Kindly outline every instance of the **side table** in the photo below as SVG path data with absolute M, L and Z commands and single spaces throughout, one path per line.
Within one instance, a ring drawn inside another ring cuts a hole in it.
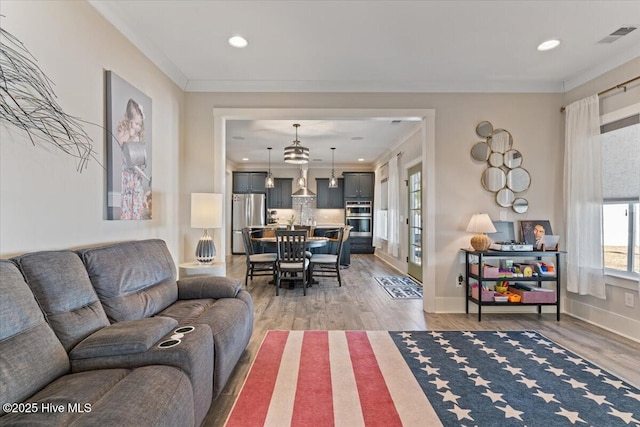
M 197 262 L 191 262 L 183 263 L 179 265 L 179 277 L 186 277 L 198 275 L 221 276 L 226 276 L 226 263 L 223 261 L 217 261 L 210 264 L 201 264 Z

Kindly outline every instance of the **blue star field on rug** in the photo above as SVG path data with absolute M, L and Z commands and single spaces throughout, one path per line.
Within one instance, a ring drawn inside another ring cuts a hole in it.
M 640 425 L 640 390 L 587 361 L 536 332 L 530 331 L 412 331 L 408 332 L 390 332 L 393 339 L 442 422 L 446 426 L 591 426 L 603 427 Z

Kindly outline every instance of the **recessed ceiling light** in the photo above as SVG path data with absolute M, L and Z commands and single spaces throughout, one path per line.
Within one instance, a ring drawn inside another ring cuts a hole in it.
M 560 45 L 561 41 L 556 39 L 553 39 L 542 42 L 537 48 L 538 51 L 547 51 L 555 48 Z
M 359 141 L 357 140 L 362 140 L 365 139 L 361 136 L 355 136 L 350 138 L 352 139 L 350 140 Z
M 361 162 L 365 161 L 365 159 L 363 158 L 359 158 L 358 161 Z
M 247 161 L 250 159 L 248 158 L 242 158 L 243 161 Z
M 239 136 L 232 136 L 232 139 L 237 140 L 245 140 L 245 137 Z
M 248 45 L 248 41 L 244 38 L 240 36 L 233 36 L 228 39 L 228 43 L 232 46 L 238 48 L 243 48 L 247 46 Z

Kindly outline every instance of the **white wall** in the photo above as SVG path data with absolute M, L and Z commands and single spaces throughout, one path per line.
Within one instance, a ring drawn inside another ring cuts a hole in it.
M 614 279 L 607 277 L 606 300 L 570 293 L 566 294 L 566 311 L 572 315 L 634 339 L 640 342 L 640 295 L 637 281 L 632 281 L 621 279 Z M 564 101 L 565 105 L 607 89 L 640 75 L 640 57 L 566 93 Z M 604 95 L 600 99 L 600 114 L 606 114 L 640 102 L 640 82 L 633 82 L 626 91 L 616 90 Z M 633 293 L 635 301 L 635 308 L 626 307 L 624 303 L 624 293 Z M 614 280 L 618 286 L 610 285 Z
M 108 221 L 104 219 L 105 173 L 97 161 L 91 161 L 86 171 L 76 172 L 76 160 L 46 144 L 32 145 L 24 132 L 0 121 L 0 256 L 4 258 L 29 251 L 78 247 L 132 239 L 159 238 L 166 240 L 173 255 L 177 260 L 181 252 L 179 221 L 179 156 L 182 140 L 184 92 L 173 83 L 87 3 L 76 1 L 8 1 L 2 0 L 2 27 L 22 41 L 35 57 L 39 66 L 53 81 L 57 100 L 66 113 L 101 126 L 105 123 L 105 93 L 104 70 L 111 70 L 152 98 L 153 106 L 153 219 L 148 221 Z M 85 130 L 93 137 L 96 160 L 105 163 L 104 132 L 100 126 L 86 125 Z

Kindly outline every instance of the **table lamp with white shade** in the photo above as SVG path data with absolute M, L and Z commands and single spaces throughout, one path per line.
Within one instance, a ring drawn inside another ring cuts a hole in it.
M 485 233 L 495 233 L 496 230 L 488 214 L 484 213 L 479 213 L 473 215 L 465 232 L 479 233 L 473 236 L 470 243 L 474 250 L 479 251 L 487 251 L 492 243 L 490 238 Z
M 222 194 L 206 193 L 191 193 L 191 227 L 204 229 L 203 234 L 198 243 L 195 254 L 198 262 L 202 264 L 208 264 L 212 263 L 216 255 L 216 250 L 214 242 L 212 238 L 208 233 L 208 228 L 220 228 L 222 225 Z

